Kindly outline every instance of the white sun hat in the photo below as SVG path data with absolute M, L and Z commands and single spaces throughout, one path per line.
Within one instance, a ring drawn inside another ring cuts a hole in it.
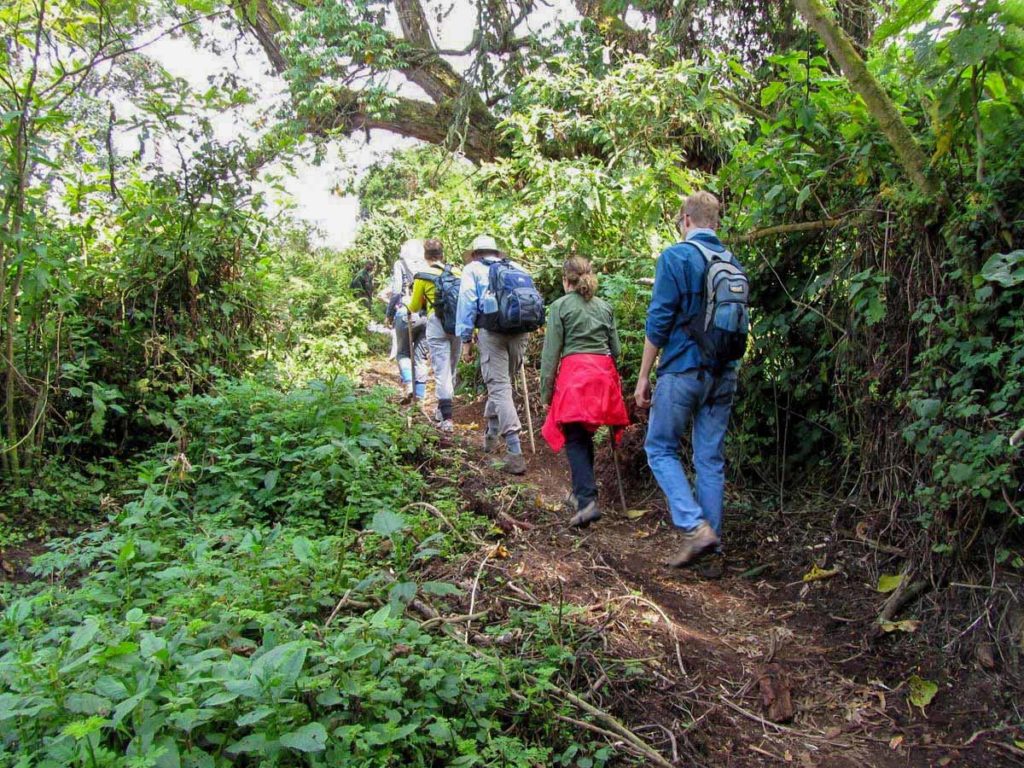
M 496 240 L 491 235 L 478 235 L 473 241 L 471 247 L 471 251 L 475 252 L 482 251 L 492 251 L 497 252 L 498 248 Z

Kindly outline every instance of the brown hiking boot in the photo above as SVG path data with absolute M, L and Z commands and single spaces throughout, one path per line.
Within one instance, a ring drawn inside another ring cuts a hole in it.
M 524 475 L 527 469 L 524 455 L 521 453 L 510 453 L 506 455 L 506 460 L 500 465 L 500 469 L 508 474 L 517 475 Z
M 716 550 L 702 558 L 697 570 L 698 574 L 702 579 L 709 580 L 717 580 L 722 578 L 725 564 L 724 555 L 720 550 Z
M 677 568 L 690 564 L 703 554 L 707 552 L 720 542 L 710 525 L 705 521 L 701 521 L 696 528 L 689 532 L 682 532 L 681 537 L 683 542 L 681 547 L 671 557 L 664 561 L 665 566 Z

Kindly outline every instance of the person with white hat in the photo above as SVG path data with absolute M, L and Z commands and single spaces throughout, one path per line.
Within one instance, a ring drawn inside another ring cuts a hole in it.
M 409 312 L 408 305 L 415 274 L 427 268 L 423 240 L 415 239 L 402 243 L 399 257 L 394 266 L 391 283 L 392 299 L 390 305 L 393 316 L 396 345 L 396 354 L 401 382 L 407 398 L 413 397 L 422 400 L 425 395 L 426 382 L 429 376 L 429 354 L 425 334 L 427 318 L 423 313 Z
M 522 363 L 529 333 L 544 324 L 544 309 L 543 300 L 526 271 L 499 252 L 495 239 L 489 235 L 481 235 L 474 239 L 471 247 L 472 259 L 463 270 L 459 294 L 455 332 L 462 340 L 467 356 L 473 342 L 474 329 L 478 329 L 478 341 L 481 372 L 487 388 L 488 397 L 484 412 L 485 421 L 484 450 L 489 453 L 497 451 L 503 437 L 507 455 L 501 468 L 510 474 L 521 475 L 527 471 L 520 440 L 521 423 L 514 403 L 512 382 Z

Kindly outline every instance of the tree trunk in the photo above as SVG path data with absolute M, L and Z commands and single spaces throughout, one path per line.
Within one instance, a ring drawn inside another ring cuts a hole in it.
M 941 197 L 940 187 L 928 173 L 928 160 L 912 133 L 902 120 L 895 104 L 870 72 L 848 35 L 841 29 L 830 12 L 820 0 L 794 0 L 796 7 L 810 27 L 818 33 L 829 52 L 837 62 L 856 93 L 860 95 L 892 146 L 899 162 L 907 176 L 924 196 L 933 200 Z
M 394 45 L 405 44 L 414 48 L 399 72 L 426 93 L 431 101 L 402 97 L 393 98 L 394 106 L 383 116 L 367 111 L 358 90 L 341 88 L 334 112 L 328 115 L 303 116 L 311 132 L 321 134 L 331 131 L 350 134 L 356 131 L 377 128 L 455 149 L 476 163 L 496 158 L 500 137 L 496 131 L 497 121 L 474 86 L 463 78 L 443 57 L 433 41 L 426 13 L 420 0 L 392 0 L 404 37 L 392 39 Z M 239 7 L 239 19 L 260 44 L 276 72 L 282 73 L 290 66 L 277 38 L 289 25 L 288 13 L 276 8 L 273 0 L 251 0 Z

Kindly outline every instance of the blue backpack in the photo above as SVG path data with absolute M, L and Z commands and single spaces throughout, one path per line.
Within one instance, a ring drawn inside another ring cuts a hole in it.
M 489 290 L 495 301 L 484 303 L 484 312 L 480 315 L 479 326 L 487 330 L 507 334 L 531 332 L 545 325 L 545 310 L 543 298 L 537 289 L 531 276 L 523 270 L 514 265 L 507 259 L 488 261 L 489 271 Z
M 737 264 L 728 249 L 718 253 L 696 240 L 688 240 L 687 244 L 695 246 L 704 258 L 705 264 L 702 295 L 702 311 L 687 323 L 686 330 L 699 346 L 705 361 L 714 372 L 720 372 L 728 363 L 742 359 L 746 349 L 749 326 L 749 281 L 743 269 Z
M 426 272 L 417 273 L 415 278 L 427 280 L 433 283 L 435 287 L 434 298 L 434 312 L 441 322 L 444 331 L 448 334 L 455 334 L 457 308 L 461 283 L 461 278 L 455 275 L 449 265 L 444 265 L 441 273 L 437 274 Z

